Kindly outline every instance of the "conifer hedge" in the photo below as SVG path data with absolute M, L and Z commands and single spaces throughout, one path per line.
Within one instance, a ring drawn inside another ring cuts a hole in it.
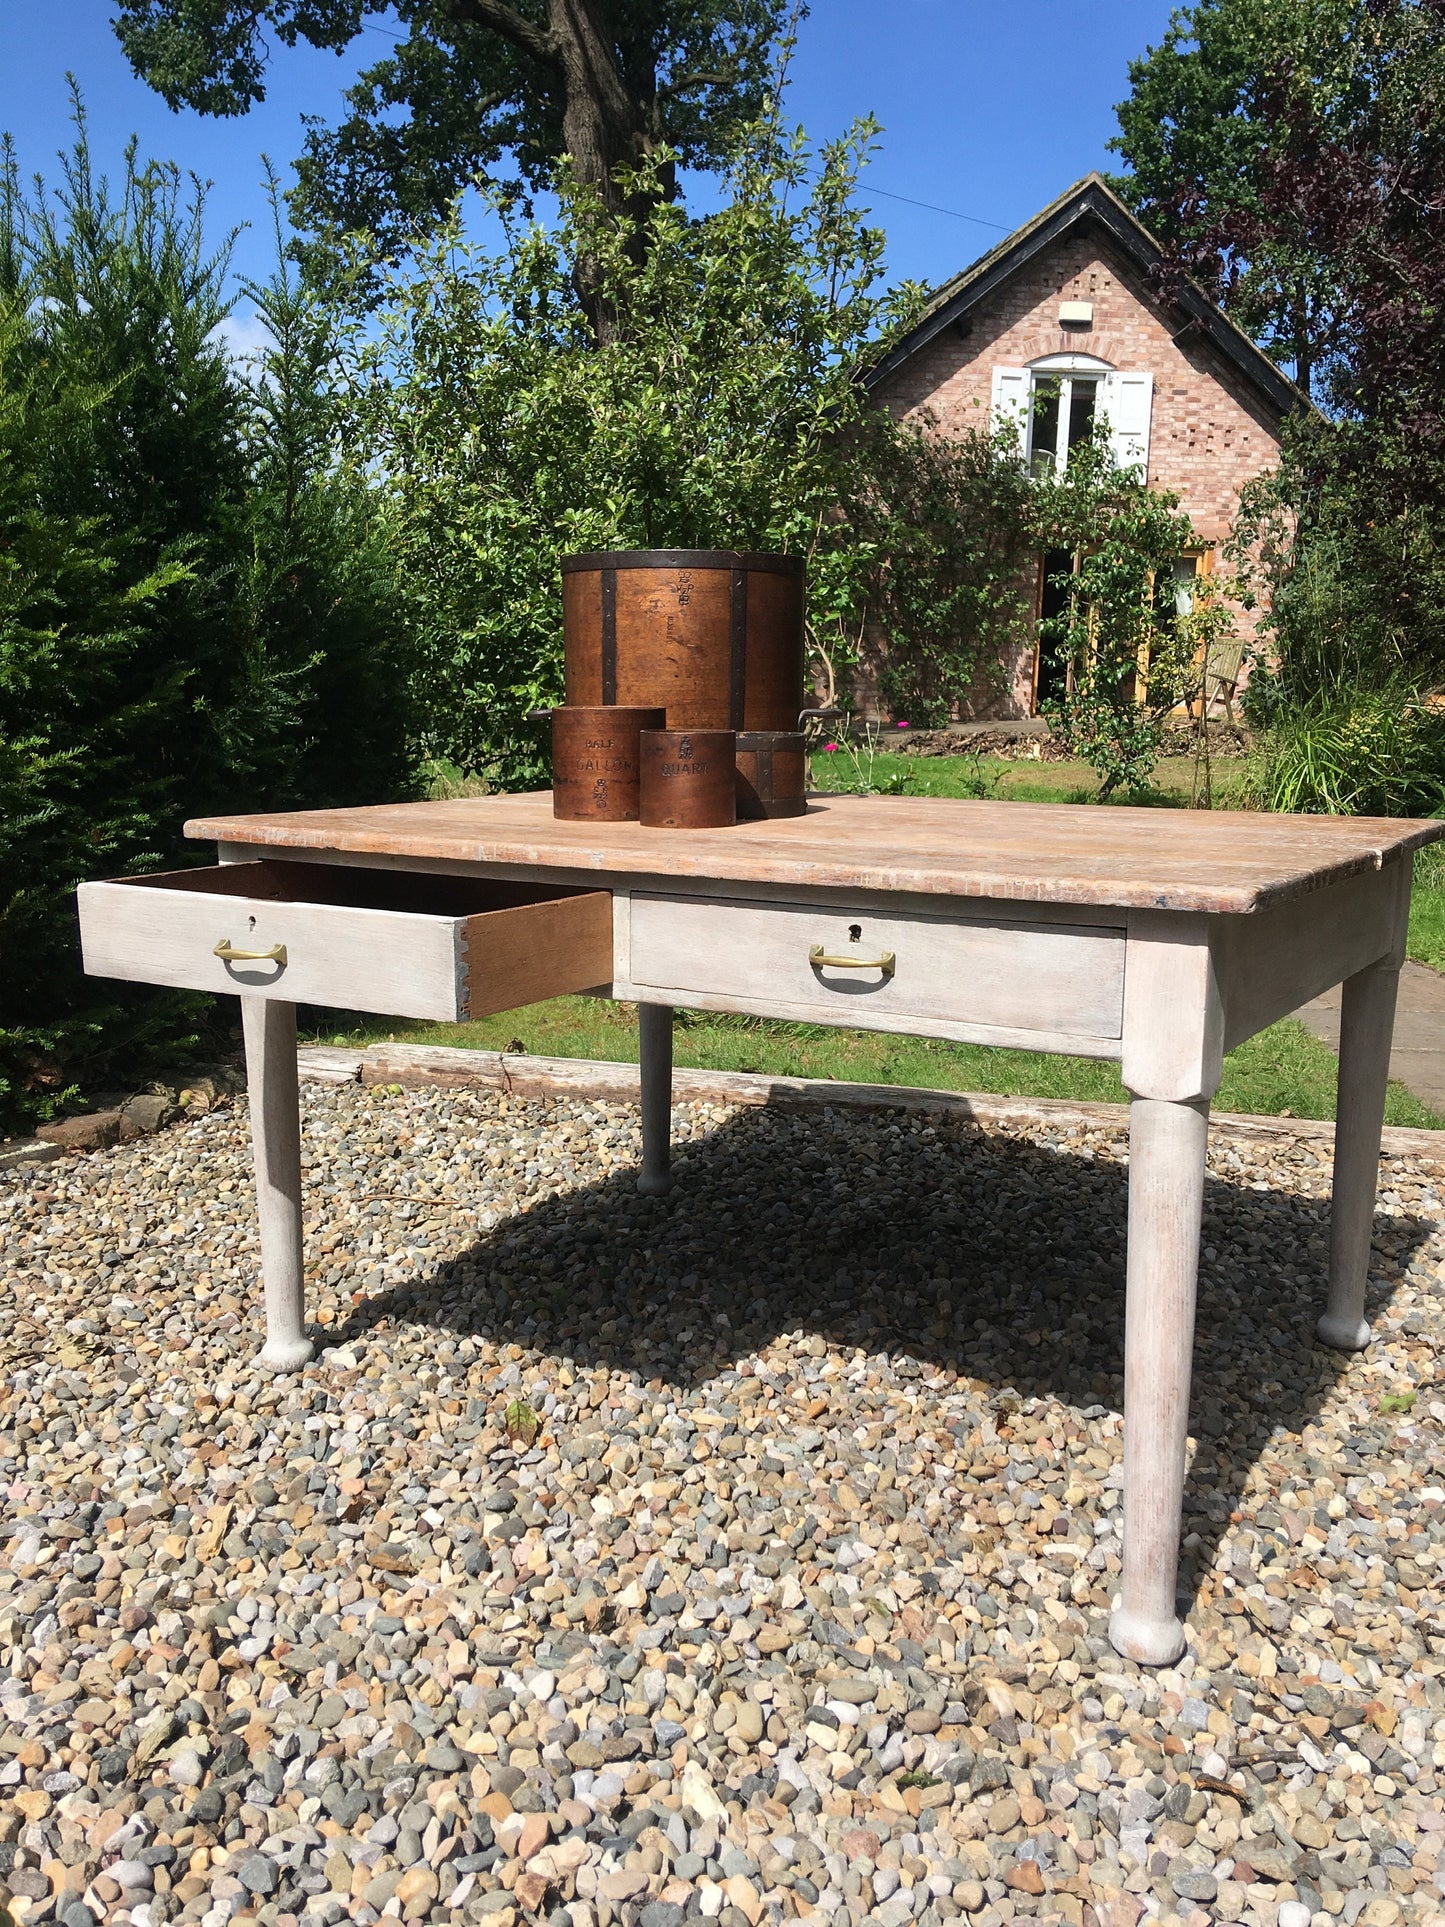
M 219 330 L 228 312 L 228 244 L 207 250 L 200 186 L 129 151 L 115 189 L 93 171 L 82 118 L 57 191 L 23 187 L 10 149 L 0 176 L 0 1132 L 27 1127 L 84 1087 L 129 1080 L 189 1045 L 212 1018 L 208 1001 L 86 978 L 80 972 L 73 892 L 80 879 L 207 861 L 208 851 L 181 838 L 185 817 L 219 807 L 318 806 L 394 799 L 413 792 L 415 763 L 404 605 L 366 491 L 335 462 L 337 426 L 324 377 L 331 350 L 323 313 L 284 273 L 254 294 L 274 344 L 248 366 L 234 361 Z

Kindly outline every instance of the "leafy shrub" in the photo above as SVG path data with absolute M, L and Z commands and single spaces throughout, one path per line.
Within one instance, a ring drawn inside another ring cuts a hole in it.
M 1289 812 L 1428 817 L 1445 811 L 1445 715 L 1425 704 L 1410 689 L 1388 688 L 1326 698 L 1298 708 L 1275 698 L 1253 770 L 1253 792 L 1262 808 Z
M 843 652 L 849 664 L 857 653 L 872 676 L 883 711 L 922 727 L 946 725 L 960 707 L 1000 693 L 1012 655 L 1030 642 L 1025 583 L 1031 548 L 1032 483 L 1017 456 L 1017 435 L 1010 426 L 988 435 L 976 427 L 943 433 L 931 419 L 896 423 L 880 409 L 855 432 L 848 460 L 839 466 L 838 536 L 852 544 L 861 584 L 856 600 L 866 617 L 862 649 Z M 833 701 L 835 676 L 828 678 L 827 695 Z
M 1250 687 L 1252 705 L 1347 700 L 1356 689 L 1439 689 L 1445 679 L 1445 460 L 1432 465 L 1410 434 L 1382 423 L 1315 419 L 1288 422 L 1280 465 L 1244 490 L 1231 549 L 1261 611 L 1261 653 Z
M 1071 752 L 1087 761 L 1101 777 L 1099 799 L 1147 784 L 1175 710 L 1194 692 L 1201 649 L 1222 612 L 1201 603 L 1195 617 L 1180 620 L 1154 591 L 1156 579 L 1171 580 L 1174 562 L 1191 542 L 1191 525 L 1171 493 L 1149 489 L 1141 473 L 1117 465 L 1103 430 L 1071 451 L 1066 473 L 1041 477 L 1032 484 L 1031 519 L 1039 548 L 1064 553 L 1070 566 L 1058 583 L 1064 593 L 1061 613 L 1039 623 L 1041 639 L 1068 671 L 1064 694 L 1042 705 L 1053 729 Z
M 960 448 L 897 426 L 869 401 L 858 372 L 916 310 L 916 290 L 882 290 L 882 239 L 854 206 L 855 179 L 874 132 L 867 121 L 815 155 L 769 119 L 738 153 L 725 205 L 699 220 L 650 188 L 672 162 L 660 153 L 624 197 L 646 214 L 618 216 L 564 178 L 557 224 L 518 226 L 502 205 L 508 247 L 497 255 L 466 236 L 458 219 L 387 278 L 377 318 L 358 321 L 346 364 L 360 433 L 356 453 L 385 488 L 395 549 L 415 590 L 434 756 L 514 788 L 546 778 L 540 739 L 526 712 L 561 699 L 562 667 L 559 555 L 570 550 L 713 547 L 779 551 L 808 557 L 811 668 L 828 696 L 847 701 L 870 622 L 889 632 L 896 687 L 925 719 L 967 684 L 998 608 L 1019 594 L 1013 558 L 1024 478 L 982 437 Z M 599 341 L 577 292 L 582 267 L 611 324 Z M 991 506 L 987 543 L 956 511 L 962 502 Z

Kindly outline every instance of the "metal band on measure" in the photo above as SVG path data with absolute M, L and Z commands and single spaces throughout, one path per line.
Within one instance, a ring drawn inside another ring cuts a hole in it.
M 601 702 L 604 706 L 616 704 L 617 698 L 616 569 L 604 568 L 601 572 Z
M 734 567 L 730 573 L 730 680 L 729 703 L 731 727 L 736 731 L 745 729 L 745 688 L 748 574 L 745 569 Z

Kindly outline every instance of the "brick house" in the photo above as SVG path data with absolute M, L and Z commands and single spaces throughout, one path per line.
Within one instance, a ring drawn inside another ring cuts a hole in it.
M 1210 573 L 1232 525 L 1243 485 L 1276 464 L 1284 416 L 1310 404 L 1279 368 L 1195 285 L 1185 282 L 1172 300 L 1162 299 L 1151 278 L 1163 255 L 1160 246 L 1098 174 L 1091 174 L 936 292 L 917 325 L 870 374 L 870 391 L 897 417 L 927 419 L 942 433 L 1005 423 L 1018 434 L 1021 455 L 1032 465 L 1066 466 L 1069 448 L 1105 418 L 1120 463 L 1143 466 L 1149 485 L 1174 492 L 1193 527 L 1194 541 L 1176 565 L 1175 603 L 1186 608 L 1196 576 Z M 1057 671 L 1031 638 L 1005 666 L 1004 690 L 980 697 L 971 714 L 1018 718 L 1036 713 Z M 1050 613 L 1057 560 L 1040 556 L 1034 573 L 1035 617 Z M 1230 680 L 1227 659 L 1218 679 Z

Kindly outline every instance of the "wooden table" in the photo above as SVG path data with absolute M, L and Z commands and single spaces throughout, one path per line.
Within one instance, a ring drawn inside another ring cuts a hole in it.
M 468 1017 L 591 988 L 641 1005 L 642 1191 L 668 1188 L 672 1007 L 683 1005 L 1119 1060 L 1131 1098 L 1126 1330 L 1123 1580 L 1110 1631 L 1118 1651 L 1148 1664 L 1170 1663 L 1185 1644 L 1175 1599 L 1208 1113 L 1226 1050 L 1337 982 L 1344 985 L 1328 1302 L 1317 1331 L 1324 1344 L 1350 1350 L 1368 1343 L 1364 1298 L 1397 978 L 1404 954 L 1413 850 L 1445 832 L 1445 824 L 891 798 L 817 797 L 805 817 L 691 832 L 554 821 L 546 794 L 343 810 L 210 818 L 187 825 L 189 835 L 217 840 L 223 867 L 81 886 L 86 967 L 96 973 L 240 993 L 250 1079 L 267 1319 L 266 1364 L 292 1370 L 311 1356 L 303 1316 L 295 1003 L 306 1002 L 421 1017 Z

